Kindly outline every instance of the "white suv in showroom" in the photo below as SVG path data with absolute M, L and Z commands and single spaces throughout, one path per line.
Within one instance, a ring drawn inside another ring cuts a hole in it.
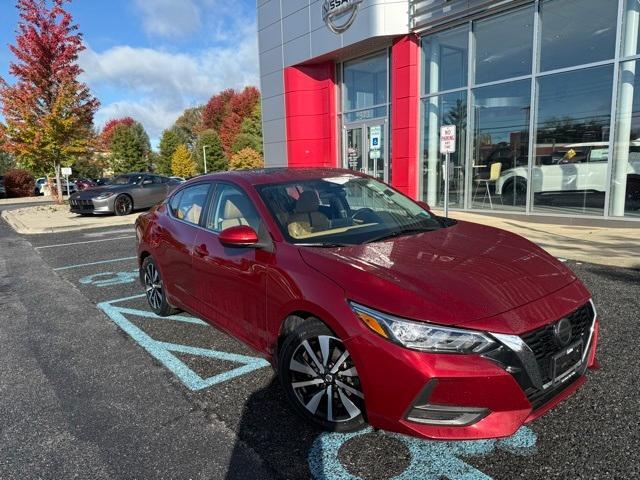
M 532 171 L 532 189 L 536 197 L 536 202 L 544 203 L 561 198 L 563 203 L 572 203 L 572 196 L 577 204 L 583 204 L 588 197 L 587 203 L 602 206 L 607 185 L 608 153 L 609 147 L 608 142 L 592 142 L 565 145 L 557 148 L 539 165 L 534 165 Z M 503 171 L 496 183 L 495 190 L 496 194 L 501 195 L 505 204 L 525 205 L 528 174 L 527 166 L 521 166 Z M 627 175 L 627 208 L 636 209 L 640 208 L 640 142 L 631 142 Z

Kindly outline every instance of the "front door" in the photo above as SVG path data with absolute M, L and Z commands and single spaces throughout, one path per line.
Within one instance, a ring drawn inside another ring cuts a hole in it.
M 389 182 L 388 156 L 386 123 L 378 121 L 346 126 L 344 128 L 344 149 L 343 156 L 345 169 L 346 168 L 362 172 L 385 182 Z

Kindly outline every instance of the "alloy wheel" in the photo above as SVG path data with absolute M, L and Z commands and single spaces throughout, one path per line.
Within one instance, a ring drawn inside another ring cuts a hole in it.
M 155 310 L 161 310 L 163 299 L 164 292 L 163 294 L 162 282 L 159 273 L 154 264 L 150 262 L 147 265 L 145 269 L 144 279 L 147 299 L 149 303 Z
M 336 337 L 325 335 L 319 335 L 302 341 L 297 347 L 289 363 L 289 370 L 291 385 L 297 399 L 310 414 L 322 421 L 336 423 L 347 422 L 362 414 L 364 396 L 361 389 L 359 377 L 352 360 L 344 344 Z
M 132 201 L 127 195 L 122 195 L 115 199 L 115 210 L 118 215 L 126 215 L 131 212 L 132 206 Z

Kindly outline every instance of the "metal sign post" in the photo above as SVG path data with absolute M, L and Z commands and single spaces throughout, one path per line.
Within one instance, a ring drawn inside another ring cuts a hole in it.
M 450 156 L 451 153 L 455 153 L 456 149 L 456 125 L 443 125 L 440 130 L 440 153 L 445 155 L 445 162 L 443 170 L 444 180 L 444 216 L 448 218 L 449 202 Z
M 70 197 L 69 184 L 69 177 L 72 173 L 72 168 L 68 167 L 64 167 L 60 169 L 62 174 L 65 178 L 65 183 L 67 190 L 67 196 Z M 62 190 L 62 192 L 60 192 L 60 198 L 64 199 L 64 195 Z

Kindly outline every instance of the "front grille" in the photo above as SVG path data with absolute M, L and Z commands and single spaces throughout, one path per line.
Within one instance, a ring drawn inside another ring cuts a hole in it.
M 72 199 L 74 200 L 70 200 L 70 206 L 74 209 L 81 210 L 85 210 L 89 211 L 94 210 L 94 206 L 92 200 L 84 200 Z
M 535 355 L 544 385 L 552 380 L 551 375 L 550 368 L 552 357 L 564 348 L 558 346 L 555 340 L 554 329 L 555 321 L 554 324 L 548 325 L 532 332 L 521 336 L 522 340 L 528 345 Z M 572 328 L 572 336 L 569 344 L 575 343 L 582 338 L 585 349 L 589 334 L 594 314 L 591 303 L 587 303 L 566 317 L 571 322 Z
M 543 384 L 549 384 L 552 380 L 551 365 L 553 356 L 560 352 L 563 348 L 556 343 L 553 329 L 556 322 L 521 336 L 522 339 L 534 353 L 542 379 Z M 572 328 L 572 335 L 569 345 L 583 339 L 583 348 L 588 348 L 587 344 L 595 314 L 592 304 L 589 302 L 570 314 L 566 318 L 570 321 Z M 578 376 L 574 374 L 573 378 L 554 386 L 550 386 L 546 389 L 527 388 L 525 392 L 534 410 L 538 409 L 577 380 Z

